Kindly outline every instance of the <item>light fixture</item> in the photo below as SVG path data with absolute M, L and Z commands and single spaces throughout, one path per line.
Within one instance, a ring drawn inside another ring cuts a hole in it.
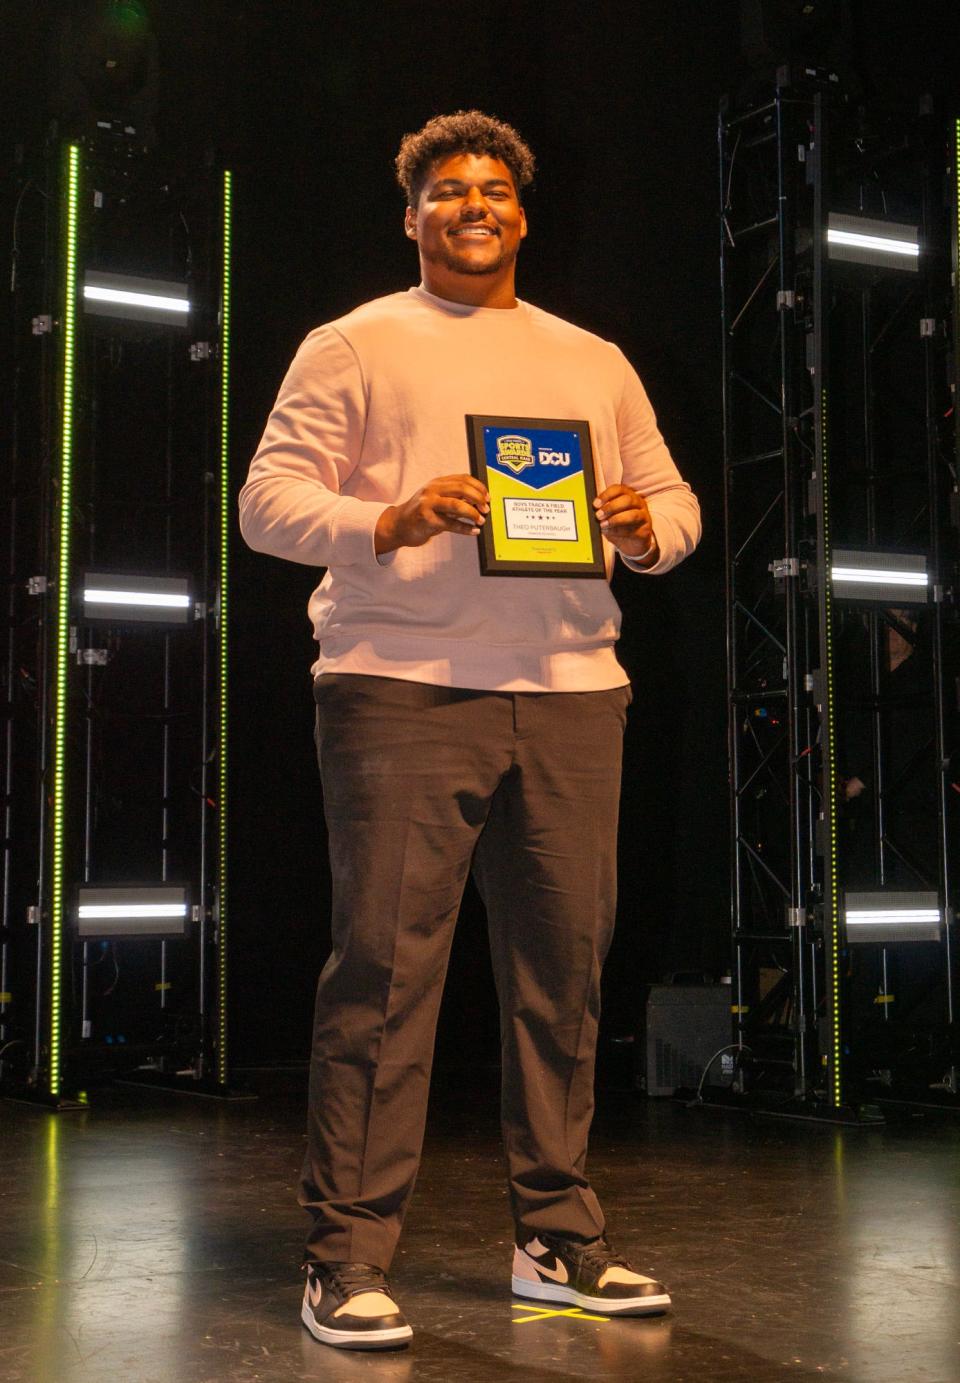
M 187 580 L 182 578 L 108 574 L 88 572 L 83 577 L 81 592 L 83 620 L 88 623 L 132 623 L 188 624 L 192 618 L 192 603 Z
M 79 888 L 76 920 L 77 932 L 80 937 L 120 938 L 184 936 L 192 916 L 186 886 L 166 884 L 140 887 L 114 885 L 84 886 Z
M 827 241 L 829 259 L 879 267 L 890 267 L 917 272 L 920 253 L 918 226 L 838 213 L 830 213 L 828 217 Z
M 831 554 L 830 576 L 834 598 L 865 601 L 894 606 L 927 604 L 930 583 L 926 556 L 921 554 L 889 553 L 835 548 Z
M 90 315 L 172 325 L 186 325 L 191 307 L 186 284 L 158 279 L 87 270 L 84 275 L 82 290 L 85 312 Z
M 942 918 L 938 895 L 934 892 L 884 891 L 858 893 L 846 892 L 844 902 L 844 917 L 848 944 L 872 942 L 889 943 L 904 941 L 937 941 L 941 940 Z

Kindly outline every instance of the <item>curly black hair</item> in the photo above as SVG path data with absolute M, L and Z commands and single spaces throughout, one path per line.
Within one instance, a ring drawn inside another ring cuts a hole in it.
M 421 131 L 404 135 L 395 163 L 398 180 L 410 206 L 416 205 L 431 166 L 437 159 L 453 153 L 483 154 L 500 160 L 510 169 L 518 196 L 523 188 L 532 182 L 535 164 L 533 153 L 513 127 L 478 110 L 470 110 L 434 117 L 425 124 Z

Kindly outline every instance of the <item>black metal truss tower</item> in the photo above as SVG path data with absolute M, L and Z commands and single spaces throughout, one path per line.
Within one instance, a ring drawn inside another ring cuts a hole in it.
M 227 629 L 228 605 L 231 175 L 210 161 L 185 170 L 166 166 L 117 121 L 70 140 L 52 133 L 47 150 L 21 167 L 14 307 L 16 381 L 11 463 L 6 470 L 6 577 L 3 911 L 0 927 L 0 1083 L 4 1092 L 29 1095 L 59 1106 L 92 1080 L 137 1072 L 215 1094 L 227 1089 Z
M 950 1101 L 957 1092 L 955 922 L 957 795 L 955 788 L 957 432 L 955 419 L 957 294 L 957 128 L 928 115 L 866 114 L 850 105 L 830 72 L 784 69 L 761 98 L 722 109 L 719 124 L 734 1033 L 739 1055 L 735 1094 L 784 1110 L 842 1119 L 881 1094 Z

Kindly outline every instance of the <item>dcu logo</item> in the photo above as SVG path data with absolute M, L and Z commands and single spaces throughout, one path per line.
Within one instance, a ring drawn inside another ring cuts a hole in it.
M 504 434 L 497 437 L 497 463 L 510 469 L 515 475 L 519 475 L 521 471 L 535 464 L 531 440 L 524 436 L 513 434 Z

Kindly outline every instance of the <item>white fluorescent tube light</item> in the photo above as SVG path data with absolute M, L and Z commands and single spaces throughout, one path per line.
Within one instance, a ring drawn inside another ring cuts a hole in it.
M 95 904 L 80 904 L 78 914 L 81 920 L 123 918 L 186 918 L 189 906 L 185 903 Z
M 193 620 L 194 604 L 188 579 L 183 577 L 163 576 L 156 577 L 140 573 L 127 573 L 87 571 L 83 574 L 78 603 L 81 607 L 81 617 L 86 623 L 125 625 L 137 624 L 186 625 Z
M 911 257 L 918 257 L 920 252 L 919 244 L 893 238 L 829 228 L 827 236 L 829 242 L 833 244 L 882 252 Z
M 925 554 L 856 549 L 839 545 L 831 554 L 830 577 L 835 597 L 842 600 L 860 601 L 878 605 L 925 605 L 928 601 L 932 579 Z
M 888 946 L 902 943 L 941 942 L 943 938 L 943 916 L 938 895 L 931 891 L 912 891 L 880 890 L 860 893 L 846 893 L 844 897 L 844 919 L 847 942 L 852 945 L 873 944 Z
M 143 591 L 132 591 L 115 589 L 85 588 L 83 593 L 84 603 L 134 606 L 150 608 L 188 608 L 190 604 L 190 595 L 182 594 L 154 593 Z
M 111 320 L 155 324 L 166 330 L 182 330 L 187 327 L 191 310 L 190 291 L 186 282 L 129 274 L 121 274 L 88 268 L 83 275 L 82 294 L 84 313 L 91 317 L 105 318 L 103 329 L 111 329 Z
M 156 884 L 144 886 L 112 885 L 83 885 L 78 891 L 75 919 L 78 935 L 83 938 L 109 938 L 124 939 L 170 937 L 184 937 L 188 933 L 192 912 L 186 885 Z
M 900 585 L 914 587 L 925 587 L 930 583 L 927 572 L 872 568 L 858 568 L 842 566 L 831 566 L 831 577 L 833 581 L 848 581 L 867 584 Z
M 918 272 L 921 249 L 919 227 L 915 225 L 850 214 L 829 212 L 826 234 L 828 256 L 832 262 L 845 262 L 895 271 Z
M 86 300 L 187 314 L 190 309 L 189 299 L 170 297 L 147 293 L 116 289 L 88 284 L 83 286 L 83 295 Z
M 848 925 L 896 924 L 909 923 L 940 923 L 940 909 L 919 908 L 917 909 L 869 909 L 847 910 L 846 919 Z

